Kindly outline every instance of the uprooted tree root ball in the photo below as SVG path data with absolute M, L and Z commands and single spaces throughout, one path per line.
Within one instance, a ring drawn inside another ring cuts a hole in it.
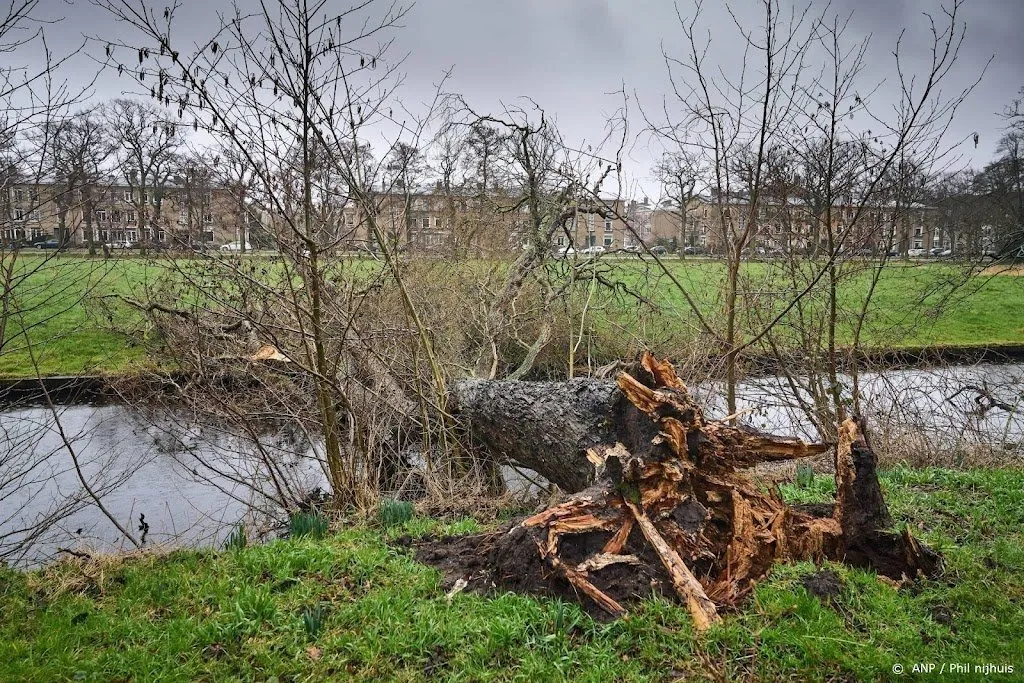
M 482 590 L 500 589 L 576 598 L 590 611 L 614 617 L 625 615 L 627 604 L 655 592 L 677 596 L 688 608 L 699 630 L 718 621 L 720 609 L 736 605 L 779 560 L 834 560 L 874 570 L 894 580 L 938 573 L 939 557 L 909 534 L 888 531 L 892 524 L 877 478 L 876 461 L 861 424 L 851 419 L 841 424 L 835 450 L 837 495 L 833 506 L 789 506 L 775 492 L 761 490 L 740 470 L 760 463 L 815 456 L 833 447 L 762 434 L 724 422 L 707 421 L 670 364 L 645 354 L 636 375 L 621 373 L 617 379 L 618 389 L 635 409 L 635 420 L 648 420 L 656 427 L 651 430 L 635 426 L 614 431 L 622 440 L 590 446 L 584 454 L 597 470 L 596 483 L 558 504 L 490 534 L 427 541 L 418 546 L 416 558 L 445 572 L 446 586 Z

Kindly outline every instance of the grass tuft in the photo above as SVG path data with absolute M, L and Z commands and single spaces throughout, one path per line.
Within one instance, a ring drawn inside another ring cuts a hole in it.
M 246 548 L 248 542 L 246 530 L 244 523 L 239 523 L 237 527 L 229 534 L 224 543 L 224 549 L 228 551 L 236 551 Z
M 386 528 L 402 525 L 410 521 L 413 516 L 413 504 L 407 501 L 387 500 L 383 500 L 380 505 L 378 516 L 380 523 Z
M 319 636 L 323 629 L 325 616 L 325 611 L 321 604 L 304 607 L 301 614 L 302 623 L 309 640 L 314 641 Z
M 326 517 L 318 513 L 300 513 L 292 514 L 289 523 L 289 535 L 293 538 L 299 538 L 308 536 L 314 539 L 322 539 L 327 536 L 329 529 L 329 523 Z

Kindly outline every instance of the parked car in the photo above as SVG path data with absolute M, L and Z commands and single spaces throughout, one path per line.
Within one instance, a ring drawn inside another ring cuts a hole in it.
M 940 247 L 935 247 L 929 250 L 929 255 L 932 257 L 939 257 L 944 250 Z
M 135 244 L 129 240 L 124 240 L 122 241 L 111 242 L 106 245 L 109 249 L 123 249 L 128 250 L 134 248 Z
M 571 246 L 566 246 L 556 251 L 556 256 L 562 258 L 568 258 L 576 255 L 577 253 L 575 248 Z
M 602 254 L 606 251 L 604 246 L 598 245 L 594 245 L 589 247 L 584 248 L 580 253 L 584 255 L 594 256 L 598 256 Z
M 35 243 L 35 247 L 38 249 L 60 249 L 61 247 L 60 241 L 56 239 L 49 239 L 42 242 Z
M 925 249 L 921 248 L 913 248 L 908 250 L 907 256 L 912 258 L 923 257 L 926 253 Z
M 938 255 L 941 257 L 951 257 L 953 253 L 951 249 L 945 249 Z
M 242 243 L 237 241 L 224 244 L 218 249 L 222 252 L 242 252 Z M 252 247 L 247 241 L 244 246 L 245 251 L 252 251 Z
M 703 255 L 707 254 L 707 248 L 700 246 L 688 246 L 684 248 L 682 253 L 685 255 Z
M 641 248 L 637 245 L 627 245 L 622 248 L 620 252 L 627 254 L 637 254 L 641 253 Z
M 668 252 L 667 248 L 661 245 L 657 245 L 650 249 L 651 253 L 657 256 L 665 256 Z

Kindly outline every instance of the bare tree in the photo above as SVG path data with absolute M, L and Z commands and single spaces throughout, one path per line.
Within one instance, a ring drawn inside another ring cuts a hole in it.
M 66 119 L 55 121 L 51 130 L 43 131 L 43 139 L 49 142 L 51 150 L 42 152 L 48 160 L 53 180 L 54 200 L 57 206 L 59 233 L 56 237 L 64 244 L 73 244 L 80 228 L 90 256 L 96 255 L 96 234 L 94 227 L 98 197 L 105 178 L 105 164 L 113 153 L 115 148 L 107 126 L 95 108 L 81 111 Z M 81 215 L 81 226 L 71 222 L 77 213 Z
M 44 36 L 48 23 L 37 0 L 17 0 L 0 13 L 0 125 L 0 354 L 8 360 L 20 359 L 29 370 L 25 382 L 30 384 L 51 368 L 56 337 L 51 322 L 78 307 L 102 278 L 103 263 L 66 264 L 56 251 L 27 254 L 22 247 L 40 238 L 43 214 L 56 214 L 62 221 L 61 230 L 68 230 L 67 214 L 79 207 L 75 190 L 93 183 L 102 152 L 95 156 L 97 134 L 86 114 L 73 115 L 92 85 L 90 79 L 65 80 L 63 66 L 80 52 L 75 49 L 59 56 L 49 50 Z M 60 523 L 74 512 L 88 506 L 105 510 L 103 499 L 122 480 L 120 466 L 111 462 L 104 477 L 87 473 L 74 443 L 76 437 L 63 424 L 61 411 L 48 400 L 47 416 L 27 410 L 6 416 L 0 435 L 0 560 L 25 561 L 44 537 L 59 532 Z M 20 66 L 17 60 L 35 55 L 35 66 Z M 48 399 L 45 385 L 38 380 L 39 396 Z M 66 246 L 69 234 L 55 235 Z M 118 520 L 110 519 L 119 530 L 125 529 Z
M 813 349 L 824 354 L 833 409 L 843 414 L 835 369 L 838 365 L 837 308 L 841 263 L 862 237 L 871 208 L 891 185 L 893 177 L 906 178 L 904 162 L 941 164 L 947 152 L 942 142 L 944 132 L 973 85 L 947 97 L 939 97 L 940 86 L 957 58 L 965 31 L 958 17 L 959 1 L 943 10 L 941 21 L 931 19 L 932 59 L 925 73 L 909 77 L 897 44 L 894 69 L 900 84 L 899 100 L 892 117 L 869 106 L 878 84 L 864 79 L 867 40 L 848 40 L 848 20 L 827 9 L 815 15 L 810 7 L 785 10 L 778 1 L 763 2 L 763 20 L 757 29 L 745 26 L 733 14 L 733 27 L 744 55 L 737 73 L 718 72 L 711 62 L 710 38 L 705 38 L 699 2 L 687 16 L 679 9 L 679 20 L 688 45 L 682 57 L 666 54 L 671 90 L 659 122 L 652 122 L 650 130 L 670 148 L 690 151 L 704 170 L 696 189 L 709 198 L 717 225 L 716 238 L 724 248 L 725 266 L 719 316 L 696 303 L 699 299 L 683 291 L 707 337 L 725 354 L 727 411 L 736 414 L 737 390 L 743 353 L 767 342 L 780 324 L 786 325 L 809 297 L 824 291 L 824 337 L 815 338 Z M 800 276 L 791 279 L 783 301 L 757 294 L 764 282 L 746 282 L 744 260 L 764 243 L 767 214 L 774 206 L 793 216 L 792 203 L 801 203 L 799 225 L 789 224 L 812 259 L 799 265 Z M 841 218 L 840 206 L 853 211 Z M 756 302 L 762 310 L 744 310 Z
M 154 241 L 163 221 L 162 211 L 168 185 L 174 173 L 176 157 L 184 141 L 181 128 L 169 120 L 162 109 L 137 100 L 120 98 L 112 101 L 104 109 L 104 120 L 118 148 L 117 161 L 131 192 L 138 221 L 138 239 L 145 245 Z
M 391 470 L 390 453 L 384 445 L 388 421 L 396 412 L 426 434 L 431 429 L 422 420 L 444 418 L 443 401 L 438 398 L 443 381 L 429 338 L 402 283 L 402 267 L 384 235 L 382 180 L 390 177 L 390 189 L 407 169 L 393 165 L 396 149 L 417 149 L 423 118 L 410 115 L 401 123 L 393 115 L 399 66 L 386 58 L 390 36 L 408 8 L 364 3 L 334 13 L 326 2 L 291 1 L 262 6 L 255 14 L 230 16 L 198 51 L 187 52 L 171 40 L 176 7 L 161 8 L 130 0 L 108 0 L 98 3 L 135 29 L 140 44 L 112 41 L 115 55 L 139 56 L 143 66 L 137 73 L 159 78 L 164 98 L 174 103 L 248 166 L 250 192 L 246 199 L 282 248 L 274 277 L 256 278 L 252 263 L 212 258 L 201 277 L 193 270 L 186 281 L 209 296 L 202 307 L 165 313 L 143 306 L 160 320 L 166 335 L 202 349 L 189 370 L 209 378 L 212 350 L 248 358 L 263 345 L 273 349 L 304 379 L 282 394 L 273 366 L 257 376 L 274 397 L 314 396 L 313 409 L 302 419 L 321 440 L 323 463 L 338 506 L 373 504 L 380 480 Z M 365 288 L 384 276 L 395 285 L 431 375 L 430 390 L 421 397 L 424 410 L 411 414 L 406 403 L 418 384 L 402 387 L 383 369 L 387 364 L 371 341 L 375 331 L 363 327 Z M 346 261 L 333 259 L 333 252 L 350 243 L 342 222 L 349 207 L 358 215 L 360 228 L 383 248 L 386 270 L 366 280 L 346 276 Z M 379 131 L 386 133 L 380 157 L 371 156 L 366 137 Z M 296 417 L 309 406 L 302 400 L 294 404 L 277 404 L 277 412 Z M 210 279 L 218 272 L 220 281 L 235 283 L 209 298 Z M 235 419 L 254 419 L 237 406 L 232 409 Z M 374 401 L 391 403 L 388 411 Z
M 689 213 L 691 201 L 694 197 L 699 171 L 690 155 L 685 150 L 674 153 L 666 153 L 653 169 L 654 175 L 661 186 L 663 198 L 670 201 L 675 210 L 675 220 L 678 226 L 678 236 L 676 246 L 682 254 L 686 247 L 696 247 L 697 233 L 690 230 Z

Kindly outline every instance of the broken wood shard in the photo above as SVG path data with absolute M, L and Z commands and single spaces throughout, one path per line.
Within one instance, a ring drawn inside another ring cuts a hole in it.
M 939 556 L 912 537 L 908 529 L 896 534 L 877 479 L 876 461 L 861 423 L 850 419 L 841 424 L 835 453 L 837 494 L 833 506 L 789 506 L 773 491 L 760 490 L 741 470 L 762 462 L 797 459 L 826 452 L 832 446 L 773 436 L 723 422 L 708 421 L 670 364 L 645 353 L 634 375 L 622 372 L 613 384 L 596 380 L 567 382 L 558 387 L 492 382 L 461 393 L 457 401 L 476 443 L 488 444 L 491 455 L 509 454 L 575 494 L 566 500 L 528 518 L 487 542 L 493 584 L 545 586 L 558 595 L 558 580 L 610 616 L 625 615 L 623 603 L 650 595 L 651 588 L 678 597 L 688 608 L 699 631 L 719 622 L 721 608 L 735 605 L 781 560 L 834 560 L 869 568 L 895 581 L 938 572 Z M 483 407 L 473 397 L 501 407 L 497 413 L 481 418 Z M 516 396 L 493 399 L 505 387 Z M 537 574 L 517 577 L 517 571 Z
M 706 594 L 703 587 L 695 578 L 677 552 L 667 544 L 649 518 L 634 505 L 627 500 L 626 504 L 632 513 L 644 535 L 654 548 L 669 574 L 676 591 L 687 605 L 694 620 L 697 630 L 704 630 L 720 620 L 717 610 Z

